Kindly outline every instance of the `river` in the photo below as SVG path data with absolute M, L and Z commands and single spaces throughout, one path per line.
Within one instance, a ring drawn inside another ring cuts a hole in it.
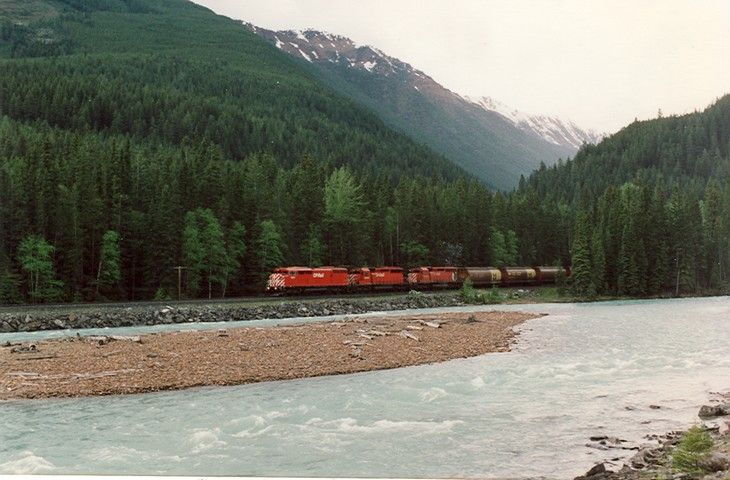
M 711 392 L 730 388 L 730 297 L 690 299 L 480 307 L 486 309 L 546 312 L 550 315 L 524 323 L 514 351 L 403 369 L 233 387 L 203 388 L 174 392 L 96 398 L 0 402 L 0 473 L 73 474 L 170 474 L 213 475 L 445 477 L 567 478 L 582 473 L 599 460 L 630 456 L 632 451 L 601 451 L 586 446 L 591 435 L 617 436 L 638 444 L 644 435 L 683 428 L 698 420 L 695 413 Z M 174 328 L 220 328 L 220 324 L 125 328 L 118 333 L 135 333 Z M 0 340 L 56 336 L 60 332 L 31 334 L 2 334 Z M 283 323 L 279 321 L 265 321 L 246 325 Z

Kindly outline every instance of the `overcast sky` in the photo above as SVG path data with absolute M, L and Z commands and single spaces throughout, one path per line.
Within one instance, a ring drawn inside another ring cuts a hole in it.
M 463 95 L 489 96 L 530 113 L 544 113 L 574 120 L 581 126 L 612 132 L 638 118 L 654 118 L 660 108 L 665 115 L 700 110 L 730 90 L 730 0 L 194 0 L 221 14 L 271 29 L 304 29 L 309 27 L 350 37 L 358 44 L 371 45 L 422 70 L 451 90 Z

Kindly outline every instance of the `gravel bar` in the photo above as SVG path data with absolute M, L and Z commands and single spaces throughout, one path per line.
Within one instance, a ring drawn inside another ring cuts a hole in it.
M 82 336 L 31 343 L 5 343 L 0 350 L 0 400 L 123 394 L 182 389 L 199 386 L 232 385 L 387 369 L 438 362 L 508 350 L 516 333 L 513 327 L 541 315 L 513 312 L 479 312 L 395 317 L 355 317 L 343 320 L 274 327 L 246 327 L 231 329 L 156 333 L 139 336 Z

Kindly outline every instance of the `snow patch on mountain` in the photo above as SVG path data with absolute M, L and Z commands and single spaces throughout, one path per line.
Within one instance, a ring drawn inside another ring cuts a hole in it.
M 501 116 L 517 128 L 530 135 L 535 136 L 555 145 L 576 151 L 586 143 L 597 143 L 606 135 L 590 130 L 584 130 L 571 121 L 544 115 L 531 115 L 510 107 L 499 101 L 487 96 L 481 97 L 467 97 L 459 95 L 445 88 L 423 72 L 414 68 L 409 64 L 386 54 L 377 47 L 356 45 L 350 38 L 310 29 L 304 30 L 272 31 L 245 24 L 250 29 L 270 42 L 283 51 L 312 63 L 328 63 L 340 65 L 374 75 L 394 76 L 420 93 L 470 108 L 475 105 L 488 112 L 493 112 Z
M 568 146 L 577 150 L 585 143 L 594 144 L 599 142 L 607 135 L 590 129 L 583 129 L 579 127 L 572 121 L 544 115 L 531 115 L 508 106 L 501 102 L 490 97 L 463 97 L 467 100 L 486 110 L 499 114 L 524 131 L 540 136 L 547 141 L 556 145 Z

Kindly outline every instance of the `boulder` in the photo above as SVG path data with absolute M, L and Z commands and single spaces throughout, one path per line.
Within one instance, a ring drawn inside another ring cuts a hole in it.
M 697 466 L 702 469 L 709 472 L 718 472 L 730 470 L 730 455 L 719 452 L 711 452 L 698 460 Z
M 711 405 L 703 405 L 699 411 L 698 416 L 703 419 L 716 417 L 730 415 L 730 403 L 721 403 L 723 404 Z

